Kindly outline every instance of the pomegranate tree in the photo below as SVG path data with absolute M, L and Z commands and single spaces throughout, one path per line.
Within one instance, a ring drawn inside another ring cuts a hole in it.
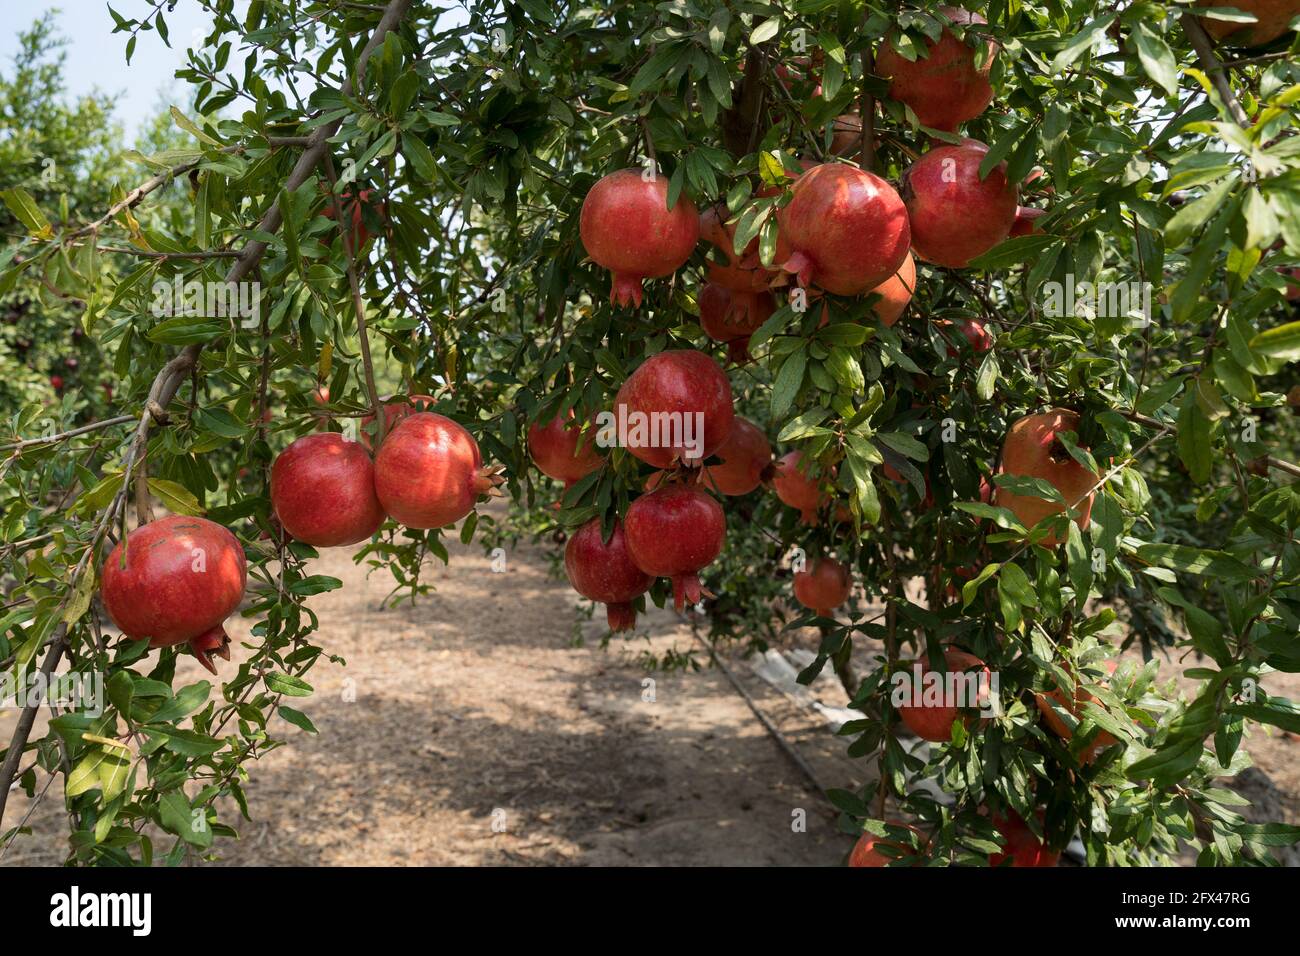
M 668 181 L 662 176 L 648 176 L 638 169 L 625 169 L 607 175 L 595 184 L 584 199 L 580 216 L 580 232 L 583 244 L 592 260 L 612 273 L 610 300 L 618 305 L 641 305 L 643 279 L 670 275 L 687 261 L 699 238 L 699 215 L 691 201 L 681 196 L 670 210 L 667 203 Z
M 694 467 L 718 450 L 731 432 L 734 415 L 732 392 L 725 372 L 710 356 L 696 350 L 669 350 L 650 357 L 627 378 L 614 400 L 616 416 L 628 422 L 627 447 L 631 454 L 656 468 L 665 469 L 680 464 Z
M 604 540 L 601 518 L 597 517 L 583 524 L 566 542 L 564 560 L 567 577 L 573 589 L 588 599 L 606 604 L 608 625 L 611 631 L 626 631 L 635 628 L 636 611 L 631 602 L 647 591 L 654 579 L 634 563 L 630 555 L 622 522 L 615 520 L 609 540 Z
M 975 37 L 961 38 L 945 26 L 938 41 L 927 41 L 922 55 L 914 59 L 905 58 L 890 42 L 883 43 L 876 61 L 876 73 L 891 80 L 889 96 L 911 108 L 921 125 L 946 132 L 954 132 L 961 123 L 979 116 L 991 103 L 993 96 L 989 75 L 997 45 L 991 40 L 978 41 L 987 47 L 982 64 L 976 64 L 976 47 L 966 41 Z M 987 24 L 984 18 L 960 8 L 940 7 L 936 10 L 951 23 L 963 27 Z
M 272 466 L 270 478 L 272 506 L 281 525 L 295 539 L 316 547 L 335 547 L 355 544 L 372 537 L 387 517 L 375 493 L 375 473 L 370 455 L 361 444 L 336 433 L 316 433 L 298 438 L 278 456 Z
M 469 514 L 479 497 L 492 491 L 501 481 L 498 469 L 484 467 L 477 443 L 466 429 L 452 420 L 436 413 L 418 412 L 403 419 L 386 438 L 375 461 L 375 490 L 381 504 L 388 515 L 407 527 L 421 529 L 439 528 L 454 523 Z
M 602 466 L 605 460 L 596 446 L 596 433 L 594 428 L 588 428 L 585 433 L 570 411 L 564 417 L 558 416 L 547 422 L 537 422 L 530 426 L 527 438 L 529 453 L 534 463 L 542 473 L 564 484 L 567 488 Z
M 701 287 L 697 300 L 702 328 L 712 340 L 728 345 L 728 359 L 740 365 L 751 360 L 748 349 L 749 339 L 777 309 L 773 297 L 769 292 L 748 292 L 731 290 L 715 282 L 709 282 Z
M 148 639 L 152 649 L 188 643 L 191 651 L 204 667 L 216 674 L 213 656 L 229 660 L 229 638 L 222 623 L 238 608 L 243 596 L 247 574 L 244 550 L 229 529 L 201 517 L 170 515 L 137 528 L 113 548 L 102 567 L 100 597 L 113 623 L 132 640 Z
M 989 149 L 985 144 L 967 139 L 962 145 L 940 146 L 925 153 L 904 173 L 902 191 L 911 226 L 911 239 L 914 252 L 928 262 L 952 268 L 963 268 L 973 259 L 985 253 L 1008 237 L 1019 208 L 1017 187 L 1007 180 L 1005 163 L 998 163 L 984 179 L 978 171 Z
M 696 604 L 704 594 L 697 572 L 712 562 L 721 551 L 725 537 L 726 523 L 723 509 L 712 496 L 693 487 L 679 484 L 667 484 L 636 499 L 628 509 L 624 524 L 627 548 L 636 566 L 650 576 L 671 578 L 675 607 L 680 612 L 686 603 Z
M 781 267 L 796 277 L 802 286 L 814 285 L 836 295 L 857 295 L 873 289 L 890 279 L 903 265 L 912 238 L 906 208 L 891 185 L 874 174 L 845 164 L 823 164 L 809 169 L 793 184 L 791 201 L 778 213 L 780 248 L 788 252 Z

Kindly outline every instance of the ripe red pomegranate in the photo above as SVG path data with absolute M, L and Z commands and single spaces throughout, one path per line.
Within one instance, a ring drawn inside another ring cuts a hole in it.
M 1024 820 L 1011 810 L 1006 815 L 994 814 L 990 820 L 1004 840 L 1004 851 L 990 854 L 989 860 L 990 866 L 998 866 L 1009 859 L 1013 867 L 1053 867 L 1057 865 L 1060 853 L 1050 851 L 1028 827 Z M 1038 815 L 1040 828 L 1045 815 L 1040 811 Z
M 669 484 L 636 499 L 628 509 L 624 523 L 626 545 L 636 566 L 649 575 L 671 577 L 676 610 L 681 611 L 686 603 L 696 604 L 705 593 L 696 572 L 710 563 L 718 556 L 724 543 L 726 524 L 723 510 L 715 498 L 693 487 Z
M 915 852 L 910 845 L 876 836 L 868 832 L 864 832 L 855 844 L 850 854 L 848 867 L 886 867 L 899 860 L 907 859 L 915 856 Z M 921 836 L 921 831 L 911 825 L 895 819 L 887 820 L 890 825 L 907 828 Z M 890 856 L 879 852 L 876 847 L 884 847 L 891 851 Z
M 59 391 L 64 387 L 64 380 L 62 376 L 57 374 L 52 374 L 49 378 L 49 383 L 54 390 Z
M 385 513 L 375 493 L 374 468 L 369 454 L 361 444 L 336 433 L 319 432 L 296 439 L 274 460 L 270 477 L 272 506 L 283 527 L 295 539 L 316 547 L 352 546 L 371 537 L 385 521 Z
M 1009 475 L 1022 475 L 1046 480 L 1060 491 L 1066 503 L 1080 513 L 1076 521 L 1081 531 L 1087 530 L 1094 496 L 1092 489 L 1099 479 L 1097 475 L 1077 462 L 1056 438 L 1061 432 L 1078 432 L 1081 420 L 1077 413 L 1063 409 L 1053 409 L 1048 412 L 1026 416 L 1013 423 L 1004 439 L 1000 472 Z M 1049 515 L 1062 513 L 1064 509 L 1060 503 L 1028 495 L 1018 495 L 998 486 L 995 491 L 995 504 L 1010 510 L 1028 530 Z M 1052 532 L 1040 542 L 1045 547 L 1054 547 L 1064 540 Z
M 940 146 L 925 153 L 904 173 L 902 192 L 910 220 L 913 251 L 924 260 L 950 268 L 964 268 L 971 260 L 988 251 L 1008 237 L 1018 209 L 1018 188 L 1006 180 L 1005 163 L 1000 163 L 981 181 L 978 170 L 989 147 L 969 138 L 961 145 Z
M 1035 701 L 1045 724 L 1067 743 L 1072 739 L 1073 731 L 1053 708 L 1053 704 L 1064 709 L 1078 720 L 1084 703 L 1095 701 L 1095 697 L 1083 687 L 1081 683 L 1076 683 L 1070 699 L 1058 688 L 1045 693 L 1035 693 Z M 1114 736 L 1104 730 L 1098 732 L 1090 745 L 1078 755 L 1080 763 L 1086 765 L 1092 763 L 1101 751 L 1118 742 Z M 1114 660 L 1107 660 L 1103 663 L 1108 673 L 1113 674 L 1117 668 Z M 1067 664 L 1065 670 L 1072 672 L 1072 668 Z
M 1232 8 L 1255 15 L 1255 23 L 1232 22 L 1204 17 L 1199 19 L 1207 33 L 1217 41 L 1227 40 L 1229 45 L 1248 47 L 1266 45 L 1288 31 L 1291 19 L 1300 14 L 1300 0 L 1198 0 L 1198 6 Z
M 954 322 L 946 320 L 937 320 L 935 324 L 941 328 L 943 337 L 949 344 L 947 351 L 948 357 L 956 357 L 958 353 L 953 335 L 958 332 L 965 337 L 971 348 L 977 353 L 983 353 L 988 351 L 993 347 L 994 339 L 981 322 L 975 319 L 958 319 L 954 327 Z
M 801 469 L 802 454 L 798 451 L 792 451 L 777 460 L 772 483 L 778 497 L 783 503 L 800 511 L 802 523 L 812 525 L 818 524 L 818 511 L 830 498 L 820 489 L 820 476 L 808 473 Z
M 873 311 L 877 318 L 887 327 L 892 327 L 898 320 L 906 309 L 916 288 L 916 269 L 913 256 L 909 250 L 899 270 L 892 277 L 869 292 L 881 297 L 873 303 Z
M 730 290 L 741 292 L 761 292 L 767 290 L 778 272 L 761 267 L 758 249 L 758 237 L 753 238 L 738 257 L 734 252 L 735 225 L 727 225 L 727 211 L 725 206 L 718 204 L 708 208 L 700 216 L 699 225 L 701 238 L 715 246 L 722 254 L 723 261 L 715 261 L 712 255 L 705 261 L 709 281 Z
M 694 467 L 718 450 L 730 433 L 734 417 L 732 394 L 726 374 L 710 356 L 696 350 L 668 350 L 651 356 L 629 376 L 620 389 L 615 401 L 616 417 L 627 422 L 626 446 L 634 456 L 657 468 L 666 469 L 679 462 Z M 698 429 L 697 413 L 702 414 L 702 435 Z
M 565 549 L 565 568 L 571 586 L 584 597 L 607 605 L 607 621 L 611 631 L 627 631 L 635 628 L 636 611 L 631 602 L 650 588 L 654 579 L 634 564 L 628 550 L 622 522 L 616 520 L 609 541 L 604 542 L 601 518 L 596 517 L 584 524 L 568 539 Z
M 745 419 L 735 416 L 729 437 L 715 453 L 721 463 L 704 465 L 702 481 L 705 486 L 721 494 L 731 496 L 744 495 L 754 490 L 770 472 L 772 456 L 771 448 L 766 436 L 757 426 Z
M 1034 207 L 1018 206 L 1016 215 L 1009 233 L 1011 237 L 1023 236 L 1042 231 L 1036 220 L 1047 214 L 1047 210 Z
M 167 647 L 187 641 L 193 654 L 205 668 L 215 673 L 214 655 L 229 660 L 229 640 L 222 623 L 240 606 L 246 581 L 246 561 L 242 547 L 228 529 L 200 517 L 170 515 L 135 529 L 126 538 L 125 566 L 121 541 L 110 552 L 101 572 L 101 598 L 113 623 L 130 639 L 149 639 L 151 648 Z
M 479 448 L 469 432 L 457 423 L 437 413 L 417 412 L 400 421 L 384 442 L 375 461 L 375 490 L 380 502 L 389 516 L 407 527 L 423 529 L 443 527 L 464 518 L 473 509 L 478 496 L 491 492 L 502 480 L 497 469 L 483 466 Z
M 861 116 L 857 113 L 846 113 L 836 117 L 833 124 L 832 133 L 831 151 L 833 155 L 853 157 L 861 147 L 862 135 L 862 123 Z
M 800 603 L 822 617 L 832 618 L 834 610 L 847 601 L 852 589 L 852 577 L 848 567 L 835 559 L 819 556 L 813 563 L 811 569 L 795 573 L 793 580 L 793 589 L 795 597 Z
M 626 169 L 609 174 L 596 183 L 585 197 L 580 216 L 580 237 L 591 259 L 613 273 L 610 300 L 618 305 L 641 305 L 643 278 L 668 276 L 687 261 L 699 237 L 699 218 L 695 205 L 682 196 L 670 210 L 667 206 L 668 180 L 660 175 L 646 181 L 640 169 Z
M 910 700 L 913 691 L 920 696 L 921 703 L 906 703 L 895 708 L 904 724 L 918 737 L 933 742 L 946 742 L 951 740 L 951 727 L 961 714 L 962 706 L 974 706 L 977 702 L 962 700 L 961 691 L 966 688 L 982 692 L 989 686 L 990 672 L 982 660 L 966 652 L 950 648 L 944 654 L 946 674 L 958 674 L 975 670 L 982 679 L 980 685 L 950 684 L 947 678 L 931 692 L 927 693 L 926 684 L 930 681 L 924 676 L 932 671 L 927 660 L 920 661 L 922 682 L 918 687 L 913 680 L 905 686 Z M 935 703 L 927 702 L 935 694 Z M 908 674 L 909 679 L 914 675 L 913 671 Z
M 604 459 L 595 444 L 596 428 L 589 428 L 584 434 L 570 411 L 564 418 L 558 416 L 548 422 L 536 422 L 530 426 L 527 439 L 530 456 L 540 471 L 547 476 L 564 483 L 567 488 L 602 466 Z
M 993 100 L 993 91 L 989 81 L 989 73 L 998 45 L 987 39 L 988 55 L 981 67 L 975 65 L 975 48 L 945 27 L 938 42 L 926 42 L 926 52 L 912 62 L 897 52 L 891 43 L 883 43 L 878 54 L 875 73 L 891 80 L 890 97 L 910 107 L 922 126 L 953 133 L 960 124 L 981 114 Z M 938 11 L 952 23 L 964 27 L 986 24 L 983 17 L 958 8 L 939 6 Z
M 887 282 L 903 265 L 911 240 L 907 211 L 898 195 L 888 183 L 876 175 L 845 164 L 821 164 L 802 174 L 792 188 L 792 199 L 778 214 L 779 231 L 778 256 L 784 270 L 796 276 L 801 286 L 813 284 L 836 295 L 859 295 Z
M 386 433 L 391 431 L 400 420 L 418 411 L 429 411 L 436 405 L 435 399 L 429 395 L 415 394 L 401 400 L 395 400 L 391 397 L 381 399 L 384 410 Z M 372 413 L 361 418 L 358 432 L 359 440 L 366 449 L 372 449 L 373 445 L 369 430 L 376 418 Z
M 773 296 L 767 292 L 744 292 L 732 290 L 712 281 L 701 286 L 698 298 L 701 325 L 706 334 L 715 341 L 727 344 L 729 361 L 742 365 L 751 360 L 748 348 L 749 339 L 777 309 Z

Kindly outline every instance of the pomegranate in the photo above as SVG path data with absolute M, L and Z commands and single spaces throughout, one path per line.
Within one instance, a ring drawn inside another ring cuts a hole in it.
M 467 430 L 454 421 L 436 413 L 417 412 L 400 421 L 384 442 L 375 461 L 375 489 L 379 500 L 388 515 L 407 527 L 421 529 L 444 527 L 462 519 L 472 510 L 479 496 L 491 492 L 502 480 L 498 469 L 483 467 L 479 447 Z
M 565 549 L 565 569 L 571 586 L 584 597 L 607 605 L 607 618 L 610 631 L 626 631 L 635 628 L 636 611 L 631 602 L 648 590 L 654 580 L 634 564 L 628 550 L 622 522 L 616 520 L 609 542 L 604 542 L 601 518 L 596 517 L 584 524 L 568 539 Z
M 941 335 L 948 344 L 947 353 L 949 357 L 956 357 L 958 354 L 953 333 L 960 332 L 977 354 L 989 351 L 993 346 L 993 337 L 980 321 L 973 319 L 960 319 L 955 323 L 948 320 L 938 320 L 934 323 L 941 329 Z
M 675 608 L 680 612 L 686 603 L 696 604 L 705 592 L 696 573 L 715 559 L 721 551 L 725 536 L 726 523 L 723 510 L 715 499 L 693 487 L 676 484 L 668 484 L 638 498 L 629 506 L 624 523 L 626 545 L 636 566 L 649 575 L 671 577 Z
M 293 538 L 316 547 L 352 546 L 371 537 L 385 521 L 385 513 L 375 493 L 374 468 L 369 454 L 361 444 L 336 433 L 319 432 L 296 439 L 274 461 L 270 476 L 272 505 L 281 524 Z
M 1300 13 L 1300 0 L 1198 0 L 1198 6 L 1230 8 L 1255 15 L 1255 23 L 1234 22 L 1202 17 L 1201 22 L 1207 33 L 1217 41 L 1227 40 L 1230 45 L 1248 47 L 1266 45 L 1288 31 L 1291 19 Z
M 1014 867 L 1053 867 L 1057 865 L 1060 853 L 1049 851 L 1044 843 L 1030 829 L 1022 818 L 1011 810 L 1006 815 L 994 814 L 990 820 L 1003 839 L 1004 851 L 989 855 L 990 866 L 998 866 L 1008 859 Z M 1041 828 L 1044 816 L 1040 810 L 1038 817 Z
M 609 174 L 595 184 L 584 199 L 580 216 L 580 233 L 583 244 L 592 260 L 612 272 L 611 301 L 618 305 L 642 304 L 642 279 L 670 275 L 689 258 L 699 237 L 699 218 L 695 205 L 682 196 L 670 210 L 667 205 L 668 181 L 659 175 L 647 181 L 639 169 L 626 169 Z
M 391 397 L 381 399 L 384 410 L 386 433 L 391 431 L 397 422 L 417 411 L 430 411 L 436 403 L 434 398 L 428 395 L 416 394 L 400 400 L 395 400 Z M 368 414 L 360 419 L 359 440 L 367 449 L 373 449 L 369 426 L 376 420 L 374 414 Z
M 916 856 L 915 851 L 910 845 L 883 837 L 878 837 L 869 832 L 863 832 L 850 853 L 848 867 L 885 867 L 898 860 Z M 887 820 L 891 826 L 904 827 L 922 836 L 916 827 L 898 820 Z M 877 847 L 889 848 L 889 855 L 878 852 Z
M 52 374 L 49 378 L 49 383 L 54 390 L 59 391 L 63 389 L 64 385 L 64 380 L 62 376 L 58 374 Z
M 1034 207 L 1025 207 L 1021 206 L 1017 208 L 1016 215 L 1009 233 L 1011 237 L 1023 236 L 1042 231 L 1036 220 L 1047 214 L 1047 210 Z
M 570 411 L 563 419 L 558 416 L 546 423 L 536 422 L 528 430 L 528 449 L 534 463 L 543 474 L 562 482 L 567 488 L 602 466 L 605 460 L 595 445 L 596 428 L 589 428 L 584 435 Z
M 755 490 L 770 471 L 772 455 L 770 444 L 762 430 L 748 420 L 736 416 L 729 436 L 714 454 L 722 460 L 717 464 L 705 465 L 702 469 L 704 486 L 721 494 L 731 496 L 743 495 Z
M 832 618 L 834 610 L 848 600 L 852 587 L 852 577 L 848 567 L 835 559 L 819 556 L 813 563 L 811 569 L 795 573 L 793 580 L 794 597 L 803 605 L 822 617 Z
M 820 478 L 801 470 L 802 454 L 798 451 L 792 451 L 777 460 L 772 483 L 778 497 L 783 503 L 800 511 L 802 523 L 812 525 L 818 524 L 818 511 L 830 498 L 820 489 Z
M 760 263 L 758 249 L 758 237 L 753 238 L 739 257 L 733 252 L 735 227 L 726 223 L 727 211 L 725 206 L 719 204 L 710 207 L 701 214 L 699 224 L 701 238 L 715 246 L 722 254 L 723 261 L 716 261 L 712 256 L 707 259 L 706 264 L 709 281 L 730 290 L 740 292 L 761 292 L 766 290 L 777 275 L 776 271 L 763 268 Z
M 246 560 L 240 544 L 229 530 L 201 517 L 171 515 L 134 529 L 125 539 L 125 564 L 121 541 L 112 549 L 102 569 L 101 598 L 113 623 L 130 639 L 149 639 L 150 647 L 159 648 L 188 642 L 192 653 L 204 667 L 216 674 L 213 656 L 229 660 L 229 640 L 222 623 L 240 606 L 246 581 Z
M 1000 163 L 981 181 L 978 170 L 989 147 L 969 138 L 960 146 L 942 146 L 928 151 L 917 160 L 903 176 L 903 196 L 911 223 L 913 251 L 924 260 L 950 268 L 963 268 L 973 259 L 990 250 L 1008 236 L 1018 209 L 1018 188 L 1006 180 L 1005 163 Z
M 954 675 L 978 669 L 978 673 L 965 680 L 926 678 L 931 669 L 927 660 L 920 661 L 921 683 L 911 679 L 915 674 L 915 670 L 908 674 L 909 680 L 902 686 L 909 698 L 909 703 L 898 705 L 896 709 L 903 723 L 918 737 L 933 742 L 946 742 L 950 740 L 952 725 L 959 717 L 964 706 L 975 706 L 982 703 L 982 696 L 989 686 L 990 672 L 982 660 L 966 652 L 950 648 L 944 654 L 946 675 Z M 980 701 L 964 699 L 963 689 L 982 695 Z M 931 681 L 937 682 L 932 687 L 928 687 Z
M 1035 694 L 1035 702 L 1043 718 L 1044 723 L 1067 743 L 1072 739 L 1073 731 L 1053 708 L 1053 704 L 1065 710 L 1078 720 L 1083 704 L 1097 700 L 1079 683 L 1075 684 L 1070 701 L 1061 689 L 1054 689 L 1048 692 Z M 1114 736 L 1103 730 L 1098 732 L 1093 741 L 1079 756 L 1080 764 L 1087 765 L 1092 763 L 1100 752 L 1118 741 Z M 1113 674 L 1117 664 L 1111 659 L 1103 663 L 1108 673 Z M 1073 671 L 1067 664 L 1066 671 Z
M 882 44 L 876 63 L 875 73 L 891 80 L 890 97 L 910 107 L 922 126 L 953 133 L 960 124 L 981 114 L 993 100 L 993 91 L 989 81 L 989 73 L 997 46 L 992 40 L 985 40 L 989 54 L 982 66 L 976 67 L 974 47 L 945 27 L 938 41 L 925 43 L 926 52 L 914 61 L 907 60 L 888 42 Z M 952 23 L 964 27 L 986 24 L 983 17 L 958 8 L 939 6 L 938 11 Z
M 1079 512 L 1076 522 L 1082 532 L 1088 528 L 1094 495 L 1092 489 L 1100 477 L 1077 462 L 1056 438 L 1061 432 L 1078 432 L 1080 416 L 1071 410 L 1053 409 L 1047 412 L 1023 417 L 1012 424 L 1004 440 L 1001 461 L 1001 472 L 1010 475 L 1021 475 L 1046 480 L 1060 491 L 1066 503 Z M 1060 503 L 1032 496 L 1015 494 L 999 486 L 995 491 L 995 504 L 1009 509 L 1028 530 L 1048 516 L 1061 513 L 1065 510 Z M 1054 531 L 1040 542 L 1044 547 L 1054 547 L 1063 541 Z
M 373 190 L 363 189 L 358 194 L 359 198 L 354 198 L 352 191 L 346 191 L 340 194 L 339 201 L 345 220 L 350 220 L 351 224 L 350 242 L 353 252 L 365 245 L 371 235 L 363 220 L 363 209 L 375 210 L 382 218 L 387 219 L 387 204 L 383 202 L 376 203 L 371 201 Z M 336 219 L 333 199 L 327 199 L 324 211 L 325 218 L 332 220 Z
M 311 393 L 311 398 L 314 403 L 319 406 L 327 406 L 330 400 L 330 391 L 327 385 L 320 384 Z
M 869 292 L 880 297 L 873 304 L 873 311 L 877 318 L 887 327 L 892 327 L 902 315 L 911 299 L 916 287 L 916 269 L 913 257 L 910 250 L 905 257 L 902 265 L 892 277 Z
M 744 364 L 751 360 L 748 349 L 749 339 L 776 310 L 774 298 L 769 292 L 745 292 L 732 290 L 710 281 L 701 287 L 698 298 L 701 326 L 709 337 L 715 341 L 727 344 L 729 360 L 738 364 Z
M 862 123 L 861 116 L 856 113 L 847 113 L 836 117 L 833 124 L 832 133 L 831 151 L 833 155 L 851 157 L 861 148 L 862 134 Z
M 730 433 L 734 417 L 732 394 L 726 374 L 710 356 L 696 350 L 668 350 L 651 356 L 629 376 L 620 389 L 615 401 L 617 418 L 627 423 L 625 442 L 631 454 L 657 468 L 668 468 L 679 462 L 691 466 L 697 465 L 719 449 Z
M 907 212 L 900 197 L 886 181 L 871 173 L 848 165 L 821 164 L 802 174 L 792 188 L 792 199 L 778 214 L 779 231 L 778 257 L 783 259 L 782 269 L 797 276 L 800 285 L 813 284 L 832 294 L 857 295 L 873 289 L 890 279 L 905 263 L 911 238 Z

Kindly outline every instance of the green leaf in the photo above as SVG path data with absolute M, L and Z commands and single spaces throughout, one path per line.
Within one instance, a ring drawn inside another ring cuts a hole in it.
M 1255 335 L 1249 343 L 1251 351 L 1287 361 L 1300 360 L 1300 320 L 1278 326 Z
M 801 347 L 786 357 L 777 374 L 772 390 L 771 399 L 771 417 L 780 420 L 792 404 L 802 384 L 807 360 L 807 352 Z
M 1145 22 L 1138 21 L 1135 29 L 1130 29 L 1129 36 L 1135 42 L 1140 63 L 1150 78 L 1160 86 L 1171 96 L 1178 95 L 1178 71 L 1176 59 L 1168 46 L 1160 36 L 1152 32 Z
M 1179 455 L 1194 482 L 1201 484 L 1208 480 L 1213 468 L 1212 442 L 1213 424 L 1201 409 L 1196 399 L 1195 390 L 1189 390 L 1183 399 L 1178 418 L 1177 444 Z
M 1247 566 L 1225 552 L 1175 544 L 1144 544 L 1137 549 L 1137 557 L 1146 563 L 1198 575 L 1205 575 L 1226 580 L 1243 581 L 1252 579 L 1259 575 L 1258 571 Z
M 315 691 L 308 683 L 296 676 L 274 672 L 266 676 L 265 681 L 267 686 L 273 693 L 277 693 L 292 697 L 308 697 Z
M 48 221 L 37 205 L 33 197 L 24 189 L 15 187 L 0 193 L 0 199 L 19 221 L 36 237 L 46 239 L 53 238 L 53 231 Z
M 281 704 L 278 709 L 279 715 L 288 722 L 307 732 L 314 734 L 319 733 L 314 724 L 304 713 L 286 705 Z
M 202 515 L 204 511 L 196 496 L 182 485 L 173 481 L 149 477 L 147 481 L 150 491 L 159 497 L 168 510 L 176 513 L 188 515 Z

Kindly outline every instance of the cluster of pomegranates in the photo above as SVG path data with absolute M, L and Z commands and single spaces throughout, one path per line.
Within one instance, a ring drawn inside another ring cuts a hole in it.
M 441 414 L 420 410 L 434 401 L 425 395 L 383 406 L 390 431 L 373 460 L 368 436 L 357 442 L 336 433 L 318 432 L 296 439 L 275 459 L 271 471 L 271 500 L 276 518 L 286 534 L 313 547 L 350 546 L 372 537 L 389 517 L 413 529 L 442 528 L 467 516 L 479 498 L 501 482 L 499 469 L 484 466 L 477 443 L 465 428 Z M 215 674 L 213 656 L 229 657 L 223 622 L 241 603 L 247 569 L 242 547 L 231 532 L 205 518 L 172 515 L 137 528 L 112 550 L 103 568 L 101 597 L 113 622 L 128 638 L 149 639 L 151 648 L 187 642 L 195 656 Z

